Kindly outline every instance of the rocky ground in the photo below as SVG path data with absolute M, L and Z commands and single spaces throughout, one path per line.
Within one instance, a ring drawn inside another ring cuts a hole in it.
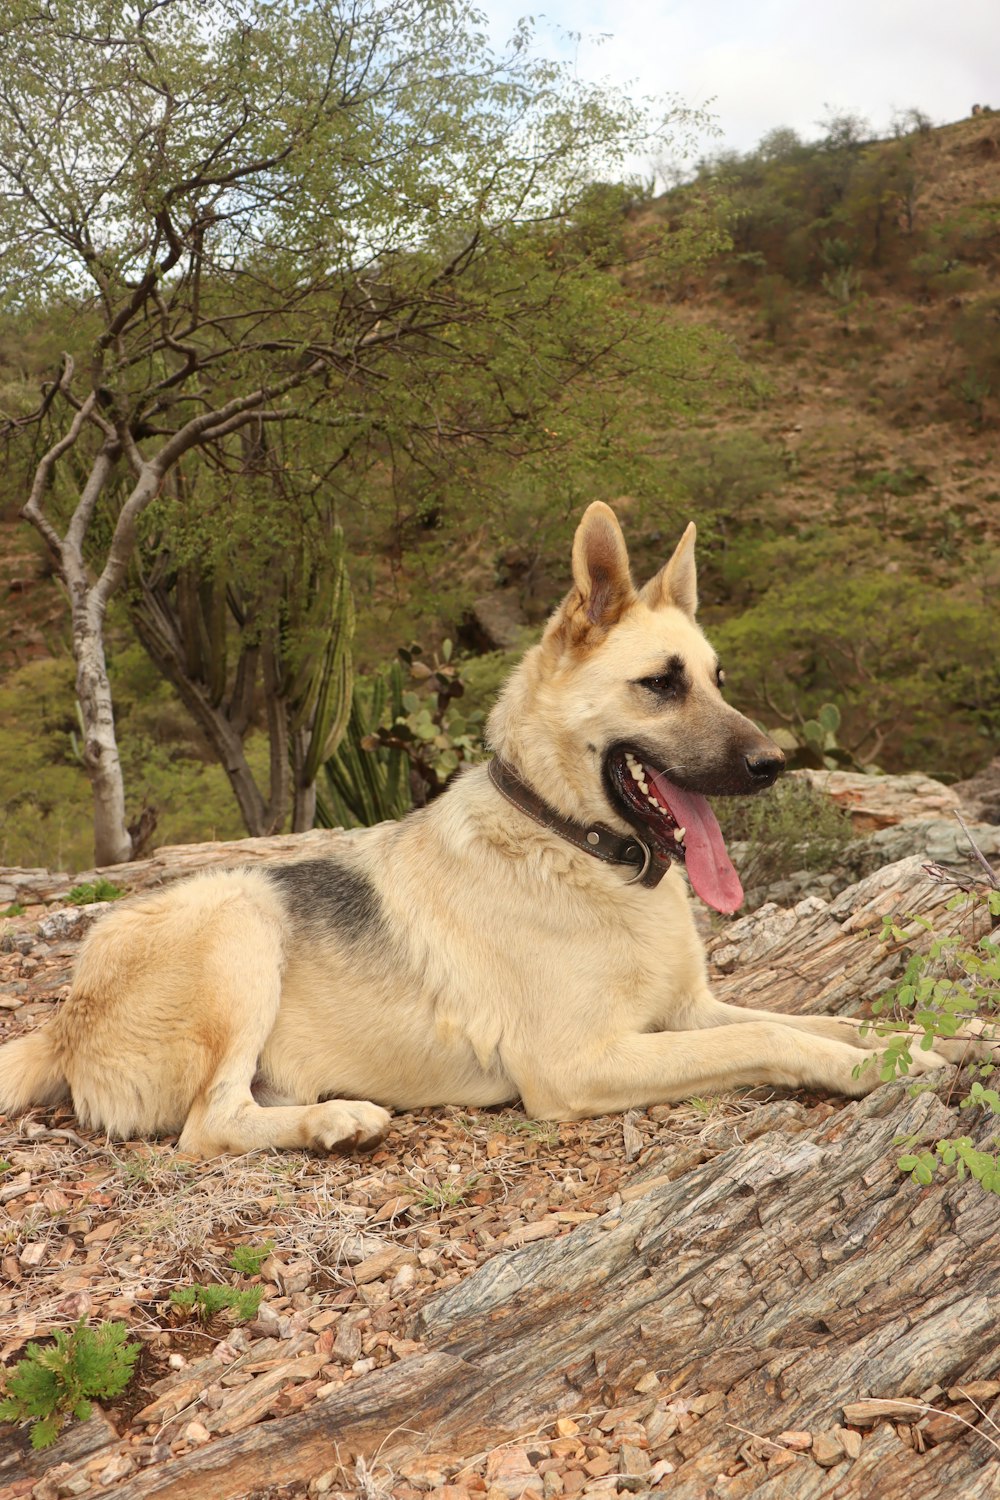
M 517 1110 L 425 1110 L 398 1117 L 386 1143 L 370 1157 L 327 1159 L 289 1152 L 196 1163 L 167 1142 L 106 1142 L 59 1108 L 0 1123 L 0 1360 L 10 1371 L 31 1342 L 85 1319 L 122 1321 L 143 1350 L 125 1395 L 41 1453 L 31 1450 L 24 1429 L 0 1427 L 0 1500 L 78 1495 L 300 1497 L 338 1494 L 452 1500 L 644 1493 L 768 1497 L 898 1493 L 992 1495 L 1000 1472 L 1000 1364 L 986 1292 L 998 1266 L 991 1202 L 978 1187 L 915 1189 L 894 1167 L 891 1089 L 858 1104 L 762 1091 L 567 1125 L 537 1124 Z M 874 944 L 877 914 L 915 908 L 943 917 L 952 889 L 928 881 L 923 864 L 965 862 L 964 835 L 949 814 L 959 798 L 944 788 L 829 779 L 824 788 L 848 804 L 864 838 L 840 893 L 788 891 L 719 933 L 705 924 L 721 995 L 793 1010 L 854 1010 L 899 970 L 901 957 Z M 25 908 L 5 924 L 0 949 L 0 1041 L 44 1020 L 66 991 L 78 940 L 103 907 L 69 904 L 70 878 L 39 871 L 0 871 L 0 896 Z M 827 1277 L 842 1259 L 847 1209 L 874 1243 L 897 1247 L 892 1296 L 924 1302 L 946 1274 L 942 1246 L 949 1245 L 951 1294 L 970 1303 L 956 1326 L 961 1358 L 939 1329 L 909 1321 L 915 1364 L 880 1365 L 904 1333 L 886 1302 L 877 1349 L 854 1317 L 842 1326 L 843 1285 Z M 135 890 L 222 859 L 298 858 L 332 836 L 320 834 L 169 851 L 108 875 Z M 170 1293 L 220 1283 L 262 1293 L 250 1319 L 178 1306 Z M 918 1131 L 941 1131 L 956 1099 L 954 1079 L 934 1095 L 898 1104 Z M 796 1388 L 788 1358 L 747 1352 L 777 1308 L 781 1339 L 809 1369 Z M 868 1154 L 828 1190 L 830 1141 L 847 1138 Z M 773 1274 L 778 1246 L 794 1246 L 796 1274 L 754 1303 Z M 979 825 L 976 842 L 995 861 L 1000 830 Z M 645 1248 L 681 1220 L 689 1226 L 669 1250 Z M 258 1253 L 259 1271 L 233 1268 L 240 1246 Z M 902 1224 L 925 1235 L 915 1251 L 902 1241 Z M 807 1352 L 829 1342 L 826 1369 Z

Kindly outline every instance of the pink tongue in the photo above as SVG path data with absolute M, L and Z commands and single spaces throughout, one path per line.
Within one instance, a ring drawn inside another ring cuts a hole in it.
M 728 855 L 720 827 L 711 807 L 703 796 L 677 787 L 659 773 L 650 778 L 658 796 L 669 809 L 676 822 L 685 829 L 686 869 L 693 888 L 706 903 L 722 913 L 732 913 L 742 905 L 744 894 L 739 877 Z

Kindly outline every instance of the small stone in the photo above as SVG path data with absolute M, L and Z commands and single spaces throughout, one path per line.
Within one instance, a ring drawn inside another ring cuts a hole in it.
M 87 1493 L 91 1488 L 91 1481 L 84 1473 L 78 1473 L 59 1480 L 56 1484 L 56 1491 L 61 1500 L 65 1497 L 73 1497 Z
M 587 1460 L 583 1466 L 586 1473 L 595 1478 L 604 1476 L 612 1470 L 613 1464 L 609 1454 L 600 1450 L 593 1458 Z
M 202 1422 L 195 1420 L 187 1424 L 184 1430 L 184 1439 L 196 1447 L 202 1445 L 210 1440 L 210 1433 Z
M 332 1352 L 334 1357 L 345 1363 L 352 1363 L 360 1357 L 362 1350 L 362 1339 L 360 1327 L 357 1318 L 343 1317 L 337 1327 Z
M 102 1487 L 106 1487 L 124 1478 L 128 1477 L 137 1471 L 137 1465 L 131 1454 L 125 1452 L 117 1455 L 101 1470 L 98 1476 L 98 1482 Z
M 839 1440 L 848 1458 L 855 1459 L 860 1455 L 862 1444 L 862 1438 L 860 1433 L 849 1429 L 840 1429 L 838 1433 Z
M 669 1461 L 664 1459 L 656 1462 L 652 1466 L 647 1477 L 650 1484 L 655 1484 L 668 1475 L 674 1472 L 675 1466 Z
M 800 1452 L 808 1450 L 812 1445 L 813 1440 L 810 1432 L 799 1430 L 788 1430 L 779 1434 L 776 1441 L 793 1451 Z
M 278 1337 L 281 1321 L 277 1312 L 266 1302 L 261 1302 L 251 1330 L 255 1335 L 266 1337 Z
M 518 1446 L 505 1446 L 490 1453 L 486 1460 L 486 1478 L 491 1490 L 496 1489 L 508 1500 L 519 1500 L 523 1496 L 540 1496 L 543 1490 L 544 1481 L 530 1460 L 526 1449 Z
M 446 1483 L 457 1465 L 453 1456 L 436 1453 L 431 1453 L 416 1456 L 401 1463 L 398 1472 L 416 1488 L 422 1490 L 438 1489 Z
M 642 1476 L 646 1475 L 651 1467 L 651 1463 L 648 1452 L 634 1444 L 625 1442 L 621 1446 L 619 1453 L 619 1470 L 622 1475 Z
M 399 1297 L 412 1289 L 416 1282 L 417 1268 L 413 1263 L 405 1263 L 400 1267 L 391 1284 L 390 1293 L 393 1298 Z
M 826 1431 L 814 1435 L 811 1451 L 813 1459 L 824 1468 L 830 1468 L 842 1461 L 846 1456 L 837 1431 Z
M 171 1369 L 179 1371 L 187 1367 L 188 1362 L 184 1355 L 178 1352 L 173 1352 L 168 1357 L 168 1364 Z
M 396 1246 L 390 1246 L 361 1261 L 353 1267 L 353 1275 L 356 1284 L 360 1286 L 380 1279 L 389 1271 L 397 1267 L 402 1260 L 407 1257 L 407 1252 Z

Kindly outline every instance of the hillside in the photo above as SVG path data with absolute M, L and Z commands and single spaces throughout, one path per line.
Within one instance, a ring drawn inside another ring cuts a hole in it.
M 687 284 L 678 310 L 688 317 L 707 318 L 733 340 L 757 376 L 756 410 L 725 404 L 707 422 L 709 432 L 754 431 L 781 451 L 788 473 L 777 510 L 789 523 L 873 521 L 887 533 L 900 532 L 944 561 L 967 546 L 995 541 L 1000 531 L 1000 470 L 995 427 L 1000 416 L 1000 116 L 982 116 L 910 137 L 907 173 L 914 191 L 906 225 L 899 188 L 885 183 L 885 214 L 894 216 L 892 236 L 884 229 L 879 260 L 865 246 L 865 228 L 875 213 L 869 196 L 842 208 L 841 224 L 808 224 L 805 212 L 778 236 L 753 221 L 755 195 L 765 205 L 774 189 L 766 169 L 756 192 L 733 181 L 731 228 L 737 247 Z M 787 266 L 788 245 L 806 230 L 816 242 L 842 240 L 855 276 L 848 311 L 821 283 L 828 270 L 814 246 L 794 277 Z M 858 165 L 886 175 L 901 142 L 877 142 L 858 154 Z M 668 196 L 653 211 L 672 212 Z
M 628 211 L 609 235 L 610 255 L 632 299 L 662 311 L 663 324 L 715 330 L 742 364 L 699 383 L 697 415 L 651 429 L 633 489 L 609 494 L 598 471 L 582 501 L 599 494 L 618 505 L 640 569 L 655 566 L 689 515 L 699 520 L 703 615 L 723 650 L 736 703 L 811 755 L 802 730 L 825 703 L 835 704 L 840 725 L 822 751 L 842 764 L 928 770 L 946 780 L 969 775 L 988 760 L 1000 736 L 1000 680 L 991 607 L 999 581 L 1000 469 L 995 448 L 1000 392 L 1000 116 L 981 117 L 883 142 L 795 143 L 705 169 L 697 182 Z M 13 864 L 89 865 L 88 789 L 79 762 L 65 611 L 36 537 L 16 520 L 20 481 L 11 467 L 0 492 L 0 700 L 6 728 L 0 748 L 0 860 Z M 432 645 L 448 634 L 483 648 L 482 617 L 535 626 L 566 584 L 566 519 L 512 540 L 472 512 L 397 534 L 355 517 L 355 586 L 362 604 L 357 650 L 362 671 L 376 666 L 413 635 Z M 131 807 L 158 809 L 157 842 L 236 836 L 241 830 L 228 788 L 175 701 L 117 620 L 111 653 Z M 710 221 L 731 236 L 731 247 L 677 277 L 661 253 L 645 253 L 652 230 Z M 5 371 L 38 377 L 51 353 L 42 334 L 24 350 L 0 349 Z

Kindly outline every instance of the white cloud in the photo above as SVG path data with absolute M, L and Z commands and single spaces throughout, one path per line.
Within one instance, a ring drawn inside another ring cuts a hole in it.
M 544 13 L 535 12 L 541 51 L 571 60 L 582 77 L 632 85 L 641 93 L 674 93 L 695 106 L 710 98 L 726 145 L 747 150 L 776 125 L 791 125 L 807 138 L 816 137 L 827 106 L 864 115 L 880 133 L 888 129 L 894 110 L 918 107 L 939 124 L 967 116 L 974 101 L 1000 107 L 1000 4 L 995 0 L 843 0 L 834 5 L 816 6 L 797 0 L 664 0 L 659 5 L 636 0 L 549 0 Z M 508 0 L 486 0 L 484 7 L 497 41 L 507 34 L 524 8 Z M 578 43 L 566 38 L 572 30 L 584 34 Z

